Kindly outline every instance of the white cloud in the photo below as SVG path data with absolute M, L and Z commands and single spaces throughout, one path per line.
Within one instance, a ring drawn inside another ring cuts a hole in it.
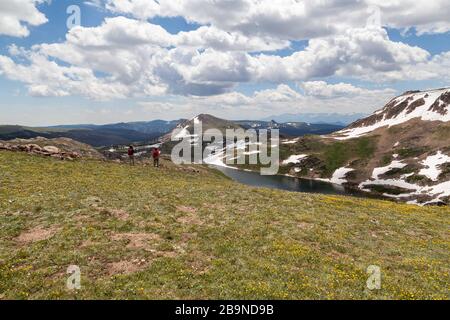
M 188 32 L 181 32 L 177 34 L 175 44 L 178 46 L 184 46 L 202 48 L 211 48 L 222 51 L 274 51 L 289 47 L 290 43 L 288 40 L 282 40 L 271 37 L 250 37 L 238 32 L 228 32 L 217 28 L 213 26 L 202 26 L 196 30 Z
M 30 32 L 28 28 L 29 25 L 36 26 L 46 23 L 48 21 L 44 14 L 37 9 L 37 5 L 47 1 L 45 0 L 10 0 L 6 1 L 0 1 L 0 35 L 4 35 L 18 37 L 24 37 L 28 36 Z
M 345 83 L 329 84 L 324 81 L 310 81 L 301 83 L 299 85 L 304 91 L 307 96 L 311 96 L 319 98 L 327 98 L 348 97 L 360 95 L 371 94 L 378 94 L 381 92 L 377 90 L 371 90 L 355 86 L 351 84 Z
M 450 3 L 446 0 L 348 0 L 344 1 L 340 0 L 231 0 L 215 1 L 193 0 L 106 0 L 106 7 L 113 12 L 130 14 L 140 19 L 144 19 L 160 16 L 168 17 L 181 16 L 190 21 L 202 24 L 210 24 L 226 31 L 239 31 L 246 35 L 271 36 L 281 39 L 307 39 L 341 33 L 347 29 L 364 27 L 379 11 L 380 23 L 384 26 L 407 29 L 415 27 L 418 33 L 442 33 L 450 30 Z M 224 20 L 224 12 L 228 13 Z
M 358 112 L 369 113 L 379 108 L 397 94 L 393 89 L 375 89 L 360 95 L 335 97 L 335 99 L 325 99 L 304 94 L 294 86 L 279 85 L 271 88 L 247 94 L 235 91 L 216 96 L 203 97 L 167 95 L 163 97 L 137 99 L 140 102 L 126 101 L 99 102 L 77 99 L 70 103 L 70 99 L 59 100 L 45 99 L 41 100 L 35 99 L 32 105 L 17 106 L 16 112 L 5 112 L 2 116 L 2 121 L 6 123 L 16 123 L 30 125 L 46 125 L 68 123 L 112 123 L 126 121 L 147 120 L 156 118 L 170 120 L 170 119 L 189 118 L 201 113 L 210 113 L 219 117 L 230 119 L 257 119 L 285 113 L 319 113 L 330 114 L 339 113 L 346 114 Z M 3 108 L 8 108 L 8 102 L 3 100 Z
M 257 58 L 259 78 L 267 80 L 274 79 L 279 82 L 284 79 L 305 81 L 312 78 L 333 76 L 334 75 L 367 78 L 371 77 L 375 80 L 382 79 L 386 81 L 397 79 L 401 77 L 403 69 L 407 66 L 428 62 L 429 54 L 426 50 L 417 47 L 413 47 L 403 43 L 390 41 L 385 30 L 377 27 L 365 28 L 348 30 L 342 35 L 311 40 L 305 50 L 296 52 L 287 57 L 261 55 Z M 390 77 L 379 77 L 379 73 L 383 74 L 397 70 L 397 74 L 390 74 Z
M 112 47 L 126 47 L 144 45 L 151 45 L 163 47 L 187 47 L 203 49 L 211 48 L 221 51 L 244 51 L 248 52 L 257 51 L 273 51 L 289 47 L 290 42 L 285 40 L 280 40 L 272 38 L 248 37 L 242 34 L 234 32 L 227 32 L 211 26 L 203 26 L 195 30 L 187 32 L 180 32 L 175 35 L 169 33 L 159 25 L 120 16 L 119 17 L 107 18 L 99 27 L 74 27 L 67 35 L 67 42 L 81 47 L 95 47 L 99 48 Z
M 386 73 L 385 76 L 392 79 L 404 80 L 404 79 L 427 80 L 437 79 L 443 82 L 450 82 L 450 73 L 447 71 L 450 70 L 450 51 L 448 51 L 434 56 L 430 59 L 421 63 L 413 64 L 407 66 L 400 72 L 395 72 L 395 71 Z
M 84 27 L 78 26 L 70 30 L 67 35 L 67 42 L 81 47 L 97 47 L 101 48 L 108 47 L 131 47 L 139 45 L 152 45 L 164 47 L 170 46 L 174 44 L 174 37 L 163 28 L 161 26 L 124 17 L 116 17 L 112 18 L 106 18 L 100 27 Z
M 380 8 L 382 24 L 393 28 L 406 29 L 415 28 L 418 35 L 428 33 L 444 33 L 450 31 L 450 2 L 446 0 L 432 0 L 434 1 L 423 0 L 367 0 L 368 5 L 374 5 Z
M 90 69 L 75 67 L 67 67 L 61 66 L 39 54 L 33 53 L 28 53 L 28 58 L 31 64 L 27 66 L 15 63 L 11 58 L 0 55 L 0 72 L 11 79 L 20 81 L 27 84 L 30 95 L 37 96 L 57 96 L 78 95 L 85 96 L 92 99 L 101 100 L 115 98 L 123 98 L 127 96 L 128 92 L 128 88 L 120 83 L 107 81 L 109 79 L 97 79 Z
M 409 79 L 441 79 L 446 69 L 438 68 L 450 61 L 450 55 L 446 53 L 431 58 L 426 50 L 390 40 L 384 29 L 374 27 L 348 30 L 344 35 L 310 40 L 307 48 L 285 57 L 263 54 L 252 55 L 245 51 L 196 48 L 195 41 L 187 41 L 188 33 L 182 35 L 183 42 L 191 42 L 190 46 L 178 45 L 179 35 L 170 34 L 160 27 L 146 22 L 120 17 L 107 19 L 100 27 L 91 28 L 77 27 L 71 30 L 63 43 L 37 45 L 28 53 L 22 48 L 11 46 L 10 53 L 22 56 L 28 63 L 14 62 L 15 67 L 28 74 L 28 79 L 19 78 L 6 63 L 0 65 L 0 71 L 10 78 L 25 82 L 28 86 L 39 85 L 38 89 L 29 91 L 43 95 L 80 94 L 96 99 L 94 92 L 101 89 L 98 99 L 104 99 L 120 97 L 149 96 L 167 94 L 209 96 L 230 92 L 237 84 L 265 82 L 281 84 L 291 81 L 307 81 L 334 76 L 345 76 L 378 82 Z M 48 65 L 66 81 L 51 81 L 43 82 L 42 75 L 47 73 Z M 85 86 L 73 80 L 72 73 L 77 74 L 82 69 Z M 70 66 L 62 65 L 55 61 L 62 61 Z M 42 83 L 48 86 L 44 91 Z
M 319 85 L 326 91 L 334 90 L 335 92 L 326 97 L 301 93 L 288 86 L 283 84 L 271 89 L 261 90 L 249 95 L 238 92 L 231 92 L 216 96 L 204 97 L 180 97 L 176 100 L 163 102 L 153 101 L 143 101 L 138 103 L 147 117 L 160 118 L 174 118 L 182 116 L 188 118 L 200 113 L 210 112 L 217 116 L 229 119 L 238 119 L 262 117 L 285 113 L 307 113 L 311 112 L 330 113 L 352 113 L 356 111 L 368 114 L 380 108 L 397 94 L 395 90 L 387 88 L 370 90 L 344 83 L 339 86 L 353 92 L 349 95 L 344 95 L 341 90 L 336 90 L 336 85 L 324 83 Z M 304 87 L 304 82 L 300 85 Z M 329 90 L 325 87 L 332 88 Z
M 83 2 L 84 4 L 98 8 L 102 8 L 103 7 L 103 3 L 102 0 L 88 0 Z
M 186 96 L 211 97 L 211 102 L 220 101 L 225 105 L 253 105 L 249 100 L 263 104 L 272 103 L 289 105 L 293 99 L 307 99 L 340 98 L 371 95 L 373 91 L 342 83 L 332 85 L 316 80 L 336 76 L 383 82 L 402 80 L 449 79 L 450 51 L 433 57 L 426 50 L 390 40 L 386 31 L 378 26 L 354 27 L 365 19 L 357 18 L 359 23 L 352 23 L 353 16 L 346 11 L 352 7 L 356 17 L 366 15 L 368 3 L 361 1 L 301 1 L 281 0 L 276 6 L 267 1 L 231 0 L 204 2 L 198 0 L 186 1 L 182 0 L 166 1 L 110 0 L 107 5 L 110 10 L 132 14 L 143 19 L 157 15 L 168 16 L 182 15 L 191 21 L 211 24 L 192 31 L 171 34 L 159 25 L 122 16 L 107 18 L 97 27 L 75 27 L 68 32 L 64 42 L 35 45 L 29 50 L 12 45 L 9 50 L 10 57 L 0 55 L 0 72 L 8 78 L 26 83 L 30 95 L 43 96 L 79 95 L 101 100 L 134 97 L 151 97 L 169 94 Z M 278 89 L 256 92 L 253 98 L 232 91 L 238 85 L 244 83 L 263 83 L 276 85 Z M 305 49 L 284 57 L 264 52 L 285 48 L 290 45 L 290 40 L 306 37 L 311 37 Z M 284 83 L 300 81 L 305 94 L 301 96 Z M 396 2 L 386 2 L 381 9 L 401 12 Z M 409 27 L 406 22 L 398 20 L 398 27 Z M 304 24 L 293 23 L 292 19 L 304 22 Z M 316 21 L 306 24 L 313 16 Z M 222 14 L 227 9 L 227 20 Z M 436 15 L 435 22 L 439 20 L 440 15 Z

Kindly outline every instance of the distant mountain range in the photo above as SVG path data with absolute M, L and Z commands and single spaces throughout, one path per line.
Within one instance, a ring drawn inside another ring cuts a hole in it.
M 235 129 L 253 129 L 257 130 L 266 129 L 279 129 L 281 136 L 292 137 L 296 137 L 308 134 L 328 134 L 343 129 L 345 126 L 333 124 L 315 124 L 300 122 L 295 122 L 279 123 L 273 120 L 268 121 L 254 120 L 226 120 L 218 118 L 208 114 L 200 114 L 192 119 L 181 122 L 177 126 L 178 128 L 182 128 L 186 133 L 193 134 L 194 123 L 197 119 L 202 122 L 203 132 L 211 128 L 215 128 L 221 130 L 224 134 L 226 129 L 234 128 Z M 166 140 L 170 140 L 170 133 L 166 135 Z
M 345 126 L 359 119 L 365 118 L 369 114 L 359 113 L 348 114 L 328 113 L 306 113 L 302 114 L 286 114 L 276 115 L 268 117 L 262 119 L 262 121 L 269 121 L 273 120 L 280 123 L 293 122 L 299 122 L 319 124 L 333 124 Z
M 287 122 L 281 123 L 273 119 L 269 121 L 253 121 L 249 120 L 239 121 L 235 121 L 235 123 L 246 129 L 252 128 L 257 130 L 262 129 L 279 129 L 280 135 L 287 136 L 300 136 L 308 134 L 315 134 L 319 135 L 324 134 L 328 134 L 340 130 L 345 126 L 337 124 L 317 123 L 295 122 Z
M 84 124 L 78 125 L 65 125 L 46 127 L 36 127 L 14 126 L 8 125 L 0 126 L 0 140 L 8 140 L 19 138 L 27 139 L 36 137 L 55 138 L 63 137 L 70 138 L 97 147 L 104 147 L 114 145 L 124 145 L 134 143 L 143 143 L 152 142 L 169 133 L 176 127 L 186 127 L 192 120 L 181 119 L 170 121 L 158 120 L 143 122 L 137 122 L 121 123 L 101 125 Z M 280 134 L 288 136 L 299 136 L 307 134 L 327 134 L 342 129 L 344 126 L 332 124 L 314 124 L 299 122 L 279 123 L 275 121 L 253 121 L 249 120 L 237 121 L 225 120 L 206 114 L 197 116 L 203 120 L 204 129 L 211 128 L 252 128 L 257 129 L 276 128 L 280 129 Z
M 35 127 L 13 126 L 5 125 L 0 127 L 0 140 L 9 140 L 17 138 L 21 138 L 26 139 L 38 137 L 53 138 L 66 137 L 97 147 L 116 145 L 123 145 L 138 142 L 147 142 L 155 140 L 166 133 L 172 130 L 181 120 L 172 121 L 154 120 L 155 121 L 122 123 L 102 125 L 92 125 L 88 124 L 76 125 L 66 125 L 46 127 Z

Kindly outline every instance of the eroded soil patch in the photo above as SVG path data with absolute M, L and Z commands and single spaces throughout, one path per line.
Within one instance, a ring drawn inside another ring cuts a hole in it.
M 39 226 L 25 231 L 21 233 L 18 237 L 14 238 L 16 239 L 14 240 L 20 244 L 27 244 L 36 242 L 49 239 L 55 235 L 58 230 L 58 228 L 54 227 L 45 229 Z

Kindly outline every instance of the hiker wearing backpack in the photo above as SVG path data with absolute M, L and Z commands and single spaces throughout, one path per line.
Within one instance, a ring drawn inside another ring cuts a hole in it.
M 130 161 L 130 165 L 135 165 L 134 155 L 135 151 L 133 146 L 130 145 L 128 149 L 128 156 Z
M 152 152 L 152 156 L 154 164 L 154 167 L 159 167 L 160 150 L 158 148 L 154 148 Z

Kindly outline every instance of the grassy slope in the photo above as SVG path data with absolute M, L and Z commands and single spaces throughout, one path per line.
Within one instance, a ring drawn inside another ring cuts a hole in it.
M 365 137 L 357 138 L 345 141 L 336 141 L 328 139 L 324 139 L 318 136 L 309 135 L 301 138 L 301 143 L 295 144 L 281 144 L 280 155 L 281 159 L 287 159 L 290 155 L 303 154 L 308 154 L 316 157 L 321 160 L 324 166 L 322 173 L 322 177 L 331 177 L 335 170 L 339 168 L 347 165 L 349 161 L 358 159 L 365 163 L 373 154 L 376 147 L 376 137 Z M 288 170 L 290 166 L 280 168 L 282 172 Z
M 161 170 L 140 166 L 131 168 L 125 165 L 92 161 L 82 162 L 66 162 L 0 151 L 0 297 L 7 298 L 226 298 L 319 299 L 324 298 L 449 298 L 449 207 L 424 208 L 383 201 L 333 196 L 324 196 L 245 187 L 206 170 L 197 173 L 184 171 L 169 165 Z M 66 269 L 69 264 L 80 265 L 82 274 L 82 289 L 76 293 L 65 290 Z M 365 270 L 372 263 L 382 268 L 382 290 L 370 292 L 364 289 L 367 277 Z M 38 227 L 53 231 L 54 235 L 46 240 L 24 243 L 17 238 Z M 113 274 L 122 264 L 135 269 L 135 273 Z M 128 241 L 131 233 L 148 241 Z
M 286 160 L 292 155 L 306 154 L 316 158 L 319 162 L 319 167 L 313 166 L 319 175 L 314 177 L 330 178 L 336 169 L 346 166 L 350 162 L 356 160 L 360 162 L 359 166 L 365 166 L 373 154 L 376 148 L 376 137 L 365 137 L 357 138 L 346 141 L 334 141 L 329 139 L 325 139 L 315 135 L 305 135 L 300 138 L 300 143 L 292 144 L 281 144 L 279 153 L 281 160 Z M 268 167 L 260 164 L 253 165 L 246 164 L 242 165 L 233 165 L 242 169 L 247 169 L 255 171 L 259 171 L 261 167 Z M 280 166 L 279 170 L 279 174 L 293 174 L 290 169 L 299 165 L 289 164 Z M 295 175 L 300 177 L 311 178 L 309 168 L 305 167 L 305 162 L 303 161 L 301 166 L 303 170 Z M 245 161 L 247 164 L 249 161 Z

